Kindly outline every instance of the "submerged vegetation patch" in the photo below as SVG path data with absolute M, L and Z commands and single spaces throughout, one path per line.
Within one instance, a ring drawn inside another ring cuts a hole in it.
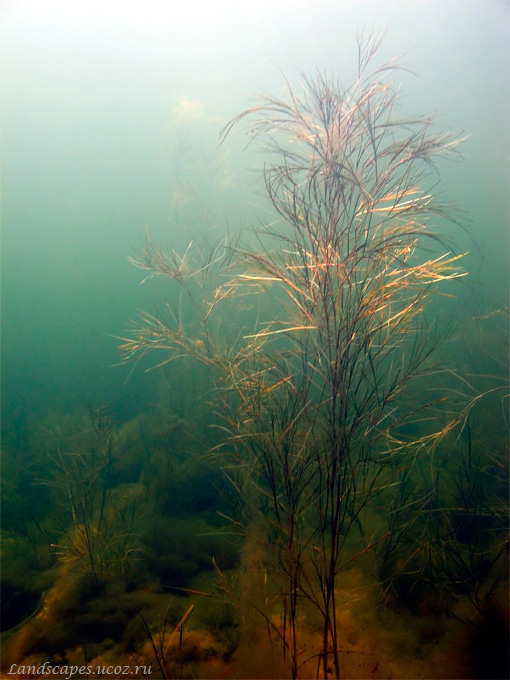
M 49 422 L 8 442 L 4 462 L 4 663 L 98 664 L 102 662 L 152 664 L 158 677 L 484 677 L 475 648 L 467 658 L 462 645 L 483 639 L 484 626 L 496 631 L 492 669 L 509 677 L 504 663 L 508 556 L 506 422 L 501 403 L 508 391 L 500 374 L 479 372 L 469 351 L 456 353 L 456 330 L 436 319 L 437 299 L 463 294 L 462 252 L 445 232 L 447 222 L 461 226 L 460 213 L 437 192 L 439 158 L 458 158 L 460 138 L 435 126 L 433 115 L 406 116 L 399 107 L 398 58 L 378 65 L 383 35 L 359 36 L 357 77 L 351 86 L 326 73 L 303 74 L 300 89 L 287 82 L 283 95 L 266 95 L 222 129 L 222 142 L 241 125 L 266 156 L 260 178 L 272 215 L 254 232 L 229 235 L 212 244 L 192 242 L 183 253 L 163 249 L 149 237 L 133 261 L 149 279 L 162 276 L 180 289 L 159 312 L 144 315 L 121 343 L 125 361 L 154 357 L 162 375 L 162 395 L 130 421 L 116 423 L 104 407 Z M 484 425 L 488 411 L 494 426 L 490 434 Z

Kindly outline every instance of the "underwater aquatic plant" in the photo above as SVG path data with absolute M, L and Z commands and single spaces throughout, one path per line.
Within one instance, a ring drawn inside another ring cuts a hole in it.
M 500 582 L 505 580 L 506 575 L 493 568 L 508 551 L 508 478 L 505 479 L 505 456 L 501 461 L 495 453 L 475 452 L 476 443 L 480 447 L 480 441 L 475 443 L 476 423 L 470 416 L 463 431 L 463 451 L 455 457 L 456 463 L 450 470 L 439 469 L 435 491 L 438 505 L 444 506 L 435 524 L 434 540 L 436 546 L 433 573 L 436 584 L 440 586 L 443 596 L 455 602 L 458 598 L 467 600 L 480 614 Z M 446 471 L 450 485 L 449 494 L 441 489 L 447 482 L 441 478 Z
M 415 455 L 449 431 L 449 425 L 410 437 L 401 435 L 402 427 L 432 412 L 435 402 L 411 386 L 431 370 L 442 335 L 423 313 L 439 284 L 463 275 L 446 239 L 430 227 L 430 217 L 454 219 L 453 207 L 439 201 L 434 191 L 435 157 L 456 155 L 459 138 L 435 129 L 432 116 L 402 117 L 398 110 L 398 89 L 389 77 L 400 65 L 396 59 L 369 70 L 385 36 L 372 34 L 358 38 L 358 77 L 351 86 L 318 71 L 304 78 L 300 92 L 288 84 L 285 97 L 262 96 L 260 103 L 237 116 L 222 131 L 223 140 L 238 125 L 247 121 L 250 140 L 261 140 L 268 157 L 262 175 L 267 195 L 277 218 L 259 230 L 255 247 L 243 246 L 238 236 L 201 248 L 191 243 L 183 256 L 164 252 L 148 239 L 135 264 L 153 275 L 164 275 L 179 282 L 195 313 L 195 320 L 185 325 L 181 303 L 170 310 L 171 319 L 148 314 L 121 347 L 126 360 L 158 349 L 165 352 L 162 364 L 187 354 L 208 366 L 224 418 L 225 452 L 230 462 L 227 472 L 250 511 L 265 519 L 283 581 L 281 596 L 283 618 L 280 635 L 295 678 L 300 667 L 298 612 L 304 601 L 316 608 L 322 620 L 318 675 L 340 674 L 340 633 L 337 622 L 337 593 L 341 569 L 382 541 L 365 536 L 361 514 L 374 497 L 397 480 L 402 466 L 411 466 Z M 247 296 L 263 300 L 275 315 L 266 322 L 234 329 L 228 322 L 240 310 Z M 353 553 L 346 550 L 354 528 L 361 534 L 361 545 Z
M 119 500 L 112 502 L 112 455 L 115 432 L 114 424 L 103 408 L 88 408 L 89 435 L 71 451 L 62 450 L 59 443 L 56 454 L 51 457 L 53 464 L 52 476 L 45 484 L 58 490 L 64 517 L 71 521 L 62 528 L 63 538 L 52 546 L 60 561 L 70 564 L 80 573 L 89 578 L 96 589 L 102 587 L 106 579 L 114 574 L 125 576 L 134 557 L 140 551 L 137 545 L 138 537 L 134 527 L 139 503 L 135 495 L 126 494 Z
M 139 614 L 151 645 L 156 663 L 160 671 L 162 680 L 170 679 L 172 675 L 169 670 L 167 657 L 169 649 L 177 635 L 179 640 L 178 647 L 181 651 L 184 628 L 194 609 L 194 604 L 191 604 L 185 613 L 176 624 L 170 630 L 169 623 L 169 611 L 172 603 L 170 603 L 165 614 L 163 624 L 157 635 L 156 640 L 146 620 L 140 611 Z M 182 678 L 182 667 L 180 674 Z
M 505 580 L 504 571 L 498 563 L 507 551 L 507 493 L 508 481 L 503 479 L 505 466 L 494 454 L 474 453 L 473 437 L 475 430 L 471 413 L 459 435 L 442 442 L 439 453 L 443 460 L 430 460 L 422 476 L 404 469 L 397 491 L 389 501 L 388 514 L 389 537 L 377 550 L 378 571 L 383 585 L 383 592 L 388 601 L 418 612 L 425 600 L 428 609 L 445 612 L 464 621 L 471 619 L 464 606 L 458 615 L 457 602 L 468 602 L 480 614 L 501 582 Z

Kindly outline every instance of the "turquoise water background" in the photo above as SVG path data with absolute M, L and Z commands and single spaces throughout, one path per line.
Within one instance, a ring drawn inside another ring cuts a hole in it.
M 225 124 L 250 104 L 258 91 L 279 92 L 284 84 L 282 73 L 293 83 L 299 83 L 299 71 L 327 70 L 350 82 L 356 63 L 355 32 L 361 28 L 388 29 L 387 57 L 400 53 L 413 73 L 402 71 L 402 108 L 409 113 L 437 112 L 438 123 L 467 136 L 462 163 L 444 163 L 442 188 L 465 212 L 479 252 L 468 237 L 460 235 L 461 247 L 474 253 L 466 258 L 466 266 L 483 285 L 482 299 L 495 308 L 508 304 L 508 160 L 509 154 L 508 3 L 471 1 L 427 2 L 318 2 L 196 3 L 43 3 L 24 1 L 3 3 L 2 112 L 2 399 L 4 432 L 16 430 L 17 424 L 68 411 L 84 403 L 107 402 L 120 419 L 134 414 L 154 397 L 155 374 L 119 366 L 118 339 L 141 308 L 151 310 L 165 292 L 163 283 L 139 287 L 143 275 L 127 261 L 147 229 L 162 244 L 183 250 L 192 238 L 220 236 L 227 228 L 248 227 L 266 214 L 267 205 L 252 187 L 253 170 L 263 162 L 238 133 L 219 148 L 217 135 Z

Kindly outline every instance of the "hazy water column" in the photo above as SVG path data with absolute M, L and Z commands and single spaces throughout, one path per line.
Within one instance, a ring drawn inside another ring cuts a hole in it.
M 152 290 L 137 287 L 140 275 L 125 262 L 146 226 L 166 243 L 175 240 L 176 154 L 172 154 L 179 101 L 196 102 L 198 113 L 187 131 L 189 145 L 214 149 L 222 125 L 251 102 L 250 96 L 262 89 L 277 93 L 282 86 L 281 69 L 293 81 L 299 69 L 326 68 L 351 78 L 355 61 L 355 31 L 369 22 L 377 29 L 389 26 L 388 55 L 414 48 L 406 59 L 419 78 L 402 73 L 404 110 L 421 113 L 438 109 L 441 124 L 468 133 L 465 163 L 445 168 L 445 188 L 472 217 L 472 229 L 485 254 L 481 277 L 503 305 L 508 288 L 508 2 L 311 2 L 222 4 L 187 3 L 165 15 L 160 3 L 71 3 L 18 1 L 4 4 L 3 77 L 2 287 L 3 295 L 3 402 L 6 413 L 13 415 L 24 402 L 26 411 L 57 409 L 82 400 L 120 399 L 134 396 L 150 378 L 139 376 L 125 386 L 126 372 L 111 367 L 117 360 L 115 340 L 106 335 L 120 333 L 139 308 L 150 306 Z M 243 139 L 222 150 L 226 184 L 220 187 L 215 170 L 209 185 L 197 153 L 188 172 L 188 190 L 213 202 L 217 227 L 222 227 L 222 208 L 232 221 L 242 223 L 251 189 L 240 178 L 240 168 L 261 165 L 260 157 L 242 151 Z

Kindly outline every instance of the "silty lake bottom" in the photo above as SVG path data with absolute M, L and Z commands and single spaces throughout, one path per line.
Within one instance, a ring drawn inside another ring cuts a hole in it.
M 437 187 L 438 174 L 429 170 L 455 157 L 463 142 L 423 115 L 403 115 L 397 105 L 400 95 L 379 55 L 380 34 L 368 33 L 359 40 L 357 76 L 350 85 L 319 71 L 260 100 L 222 129 L 223 150 L 241 130 L 263 155 L 256 191 L 266 199 L 256 231 L 215 228 L 206 237 L 189 236 L 189 224 L 208 218 L 190 185 L 199 170 L 191 163 L 172 194 L 176 248 L 147 233 L 131 258 L 144 282 L 145 312 L 138 313 L 130 290 L 123 301 L 127 321 L 109 345 L 118 348 L 117 366 L 110 369 L 115 389 L 89 389 L 84 375 L 95 366 L 93 352 L 83 358 L 78 386 L 62 399 L 59 378 L 9 377 L 2 428 L 2 677 L 53 677 L 50 667 L 77 677 L 238 678 L 508 678 L 508 309 L 495 281 L 484 281 L 484 251 Z M 80 300 L 86 317 L 97 291 L 92 283 Z M 68 347 L 56 324 L 50 339 L 57 347 Z M 64 350 L 51 374 L 65 373 Z M 181 103 L 181 114 L 194 109 L 190 101 Z

